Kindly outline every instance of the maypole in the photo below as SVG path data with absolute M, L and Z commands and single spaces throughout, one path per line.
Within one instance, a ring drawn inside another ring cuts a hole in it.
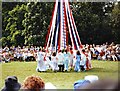
M 49 47 L 52 51 L 52 47 L 54 47 L 54 51 L 56 51 L 60 49 L 64 49 L 67 48 L 68 42 L 67 44 L 68 40 L 68 35 L 70 35 L 70 39 L 72 44 L 71 44 L 73 49 L 75 50 L 79 50 L 81 45 L 82 45 L 78 34 L 76 26 L 74 20 L 71 9 L 70 10 L 70 6 L 68 0 L 56 0 L 56 2 L 54 8 L 52 17 L 49 30 L 48 31 L 45 48 L 46 48 L 47 51 Z

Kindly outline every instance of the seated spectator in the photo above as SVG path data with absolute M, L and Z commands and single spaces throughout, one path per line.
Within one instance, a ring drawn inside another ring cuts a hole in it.
M 3 89 L 0 91 L 19 91 L 19 90 L 21 86 L 21 85 L 19 82 L 18 84 L 18 80 L 16 76 L 8 76 L 5 80 L 5 85 Z
M 97 58 L 97 60 L 102 60 L 102 56 L 101 58 L 100 53 Z
M 55 91 L 56 87 L 50 82 L 46 82 L 48 83 L 45 83 L 45 90 L 49 89 L 47 90 L 51 89 L 55 89 L 53 90 Z
M 91 84 L 89 84 L 79 89 L 84 89 L 84 91 L 88 90 L 87 91 L 89 90 L 87 89 L 91 90 L 102 91 L 100 90 L 105 91 L 120 91 L 119 87 L 120 83 L 120 81 L 108 79 L 103 79 L 105 80 L 99 80 Z
M 43 80 L 41 80 L 43 79 L 37 76 L 29 76 L 27 77 L 26 77 L 23 83 L 21 90 L 26 91 L 30 90 L 31 91 L 40 91 L 45 89 L 45 84 Z
M 2 61 L 2 55 L 0 55 L 0 64 Z
M 82 87 L 84 87 L 86 85 L 90 84 L 90 81 L 88 80 L 79 80 L 75 82 L 74 85 L 74 91 L 76 91 Z
M 119 62 L 120 60 L 120 54 L 117 54 L 117 58 Z
M 10 55 L 8 53 L 5 57 L 5 63 L 11 62 L 10 61 Z
M 111 51 L 111 56 L 113 61 L 118 61 L 118 60 L 115 54 L 115 51 Z
M 27 77 L 26 77 L 20 91 L 39 91 L 44 90 L 42 91 L 46 90 L 47 91 L 48 88 L 48 90 L 51 89 L 56 89 L 56 87 L 50 82 L 45 83 L 42 79 L 43 78 L 41 78 L 38 76 L 29 76 Z
M 74 84 L 74 91 L 80 91 L 78 90 L 84 88 L 82 87 L 86 87 L 86 86 L 95 82 L 98 80 L 98 76 L 94 75 L 87 75 L 89 76 L 85 76 L 84 79 L 76 81 Z

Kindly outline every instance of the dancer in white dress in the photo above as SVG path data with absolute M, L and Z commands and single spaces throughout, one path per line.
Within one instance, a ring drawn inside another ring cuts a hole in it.
M 37 62 L 37 66 L 36 71 L 41 71 L 39 72 L 43 71 L 46 71 L 46 68 L 44 60 L 44 51 L 43 53 L 41 47 L 37 53 L 37 60 L 36 58 Z
M 58 64 L 57 60 L 58 62 L 58 59 L 56 55 L 56 51 L 55 53 L 54 51 L 51 57 L 51 67 L 54 72 L 57 72 L 59 69 Z

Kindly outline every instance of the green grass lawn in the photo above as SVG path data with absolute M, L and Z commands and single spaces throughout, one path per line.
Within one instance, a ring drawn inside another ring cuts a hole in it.
M 23 83 L 24 78 L 31 75 L 36 75 L 42 77 L 45 82 L 50 82 L 54 84 L 58 89 L 72 89 L 73 87 L 73 83 L 78 80 L 80 79 L 84 79 L 84 76 L 89 75 L 96 75 L 100 78 L 99 79 L 109 78 L 114 79 L 118 79 L 118 62 L 106 61 L 100 61 L 94 60 L 93 62 L 92 60 L 93 69 L 90 70 L 85 72 L 78 72 L 78 73 L 73 71 L 64 73 L 60 72 L 55 73 L 51 71 L 45 72 L 39 73 L 41 72 L 36 72 L 36 67 L 37 63 L 35 62 L 18 62 L 4 63 L 0 64 L 0 79 L 1 85 L 0 83 L 0 88 L 3 87 L 4 83 L 4 80 L 7 76 L 14 75 L 18 77 L 20 83 Z

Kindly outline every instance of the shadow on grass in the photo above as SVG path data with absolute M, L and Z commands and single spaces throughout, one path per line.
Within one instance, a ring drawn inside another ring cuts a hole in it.
M 118 72 L 118 70 L 112 70 L 104 68 L 92 68 L 92 69 L 85 72 Z
M 112 71 L 111 70 L 103 68 L 92 68 L 92 69 L 84 71 L 76 72 L 75 72 L 73 68 L 71 71 L 64 72 L 66 71 L 62 72 L 58 72 L 60 71 L 55 72 L 51 70 L 48 70 L 44 72 L 38 72 L 41 73 L 81 73 L 79 72 L 85 73 L 83 72 L 87 73 L 85 72 L 89 73 L 98 72 L 110 72 Z M 119 72 L 116 70 L 114 71 L 111 72 Z
M 90 70 L 85 71 L 87 72 L 99 72 L 105 70 L 104 68 L 93 68 Z
M 50 69 L 46 71 L 42 72 L 44 71 L 38 73 L 74 73 L 87 72 L 97 72 L 103 69 L 104 68 L 92 68 L 94 69 L 84 71 L 76 72 L 75 72 L 73 68 L 71 71 L 67 71 L 61 72 L 57 71 L 55 72 Z

